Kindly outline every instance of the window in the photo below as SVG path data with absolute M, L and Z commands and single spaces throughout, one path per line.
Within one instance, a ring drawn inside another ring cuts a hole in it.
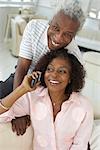
M 0 0 L 0 4 L 3 5 L 11 6 L 12 5 L 24 5 L 22 4 L 27 5 L 36 5 L 38 1 L 39 0 Z
M 0 0 L 0 2 L 34 2 L 36 0 Z
M 100 19 L 100 1 L 98 0 L 91 0 L 90 7 L 89 11 L 90 9 L 89 14 L 90 17 Z
M 38 0 L 0 0 L 0 4 L 6 4 L 4 3 L 8 4 L 21 3 L 33 3 L 37 1 Z

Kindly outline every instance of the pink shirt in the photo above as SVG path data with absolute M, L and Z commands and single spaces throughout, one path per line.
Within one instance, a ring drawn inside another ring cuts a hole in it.
M 47 88 L 45 88 L 41 87 L 32 92 L 30 92 L 21 97 L 18 101 L 16 101 L 9 111 L 1 115 L 0 116 L 0 122 L 6 122 L 10 121 L 16 116 L 20 116 L 29 114 L 31 118 L 32 124 L 34 130 L 34 134 L 33 149 L 36 150 L 87 150 L 87 146 L 89 139 L 91 135 L 93 123 L 93 111 L 91 106 L 87 98 L 78 93 L 73 92 L 69 99 L 62 104 L 61 110 L 57 115 L 55 119 L 55 123 L 53 120 L 53 112 L 52 105 L 48 92 Z

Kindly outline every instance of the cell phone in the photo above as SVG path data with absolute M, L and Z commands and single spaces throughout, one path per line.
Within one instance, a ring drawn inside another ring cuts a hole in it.
M 41 74 L 37 73 L 38 77 L 32 80 L 31 84 L 31 88 L 32 87 L 41 80 Z

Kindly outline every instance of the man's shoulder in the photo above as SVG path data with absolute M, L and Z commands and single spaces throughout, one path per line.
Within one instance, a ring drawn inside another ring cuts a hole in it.
M 44 32 L 48 26 L 48 20 L 44 19 L 33 19 L 30 21 L 29 22 L 27 26 L 27 29 L 30 33 L 30 30 L 32 34 L 32 32 L 35 33 L 33 32 L 38 33 L 39 32 L 40 33 Z
M 84 61 L 82 55 L 82 54 L 74 38 L 73 38 L 71 42 L 64 48 L 67 49 L 69 53 L 74 55 L 82 65 L 84 65 Z
M 34 25 L 39 26 L 47 26 L 48 24 L 48 20 L 44 19 L 32 19 L 29 23 L 32 27 Z

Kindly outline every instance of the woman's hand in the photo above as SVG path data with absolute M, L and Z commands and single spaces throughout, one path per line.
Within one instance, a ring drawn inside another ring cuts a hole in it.
M 31 74 L 26 75 L 23 80 L 21 85 L 22 87 L 23 88 L 28 92 L 35 90 L 40 84 L 40 80 L 39 82 L 38 78 L 41 74 L 41 72 L 37 71 L 36 71 Z M 32 85 L 32 80 L 37 81 L 33 84 Z

